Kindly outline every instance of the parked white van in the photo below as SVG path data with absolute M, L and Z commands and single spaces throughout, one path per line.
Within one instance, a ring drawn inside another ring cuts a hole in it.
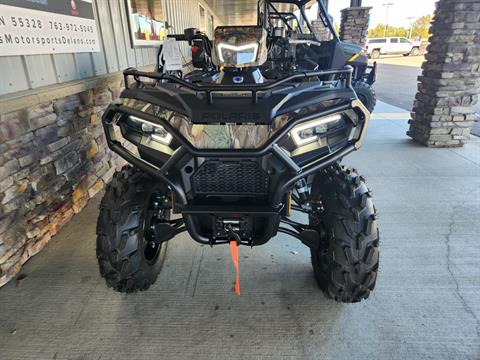
M 413 56 L 417 56 L 421 55 L 420 46 L 420 42 L 412 42 L 406 38 L 400 37 L 388 37 L 386 38 L 374 38 L 368 39 L 365 48 L 367 54 L 370 58 L 375 59 L 379 58 L 380 55 L 395 54 L 402 54 L 405 56 L 411 55 Z

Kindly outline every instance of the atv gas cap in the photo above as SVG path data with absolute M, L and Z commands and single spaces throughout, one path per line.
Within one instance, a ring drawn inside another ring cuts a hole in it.
M 237 84 L 243 83 L 244 81 L 244 77 L 242 76 L 237 76 L 233 77 L 233 82 Z

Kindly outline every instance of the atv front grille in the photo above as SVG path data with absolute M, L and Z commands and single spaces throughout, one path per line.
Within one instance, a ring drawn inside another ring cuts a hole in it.
M 196 195 L 215 195 L 219 194 L 230 195 L 263 195 L 268 193 L 269 185 L 269 179 L 267 175 L 256 162 L 250 161 L 235 161 L 226 162 L 209 160 L 203 163 L 193 176 L 193 188 Z

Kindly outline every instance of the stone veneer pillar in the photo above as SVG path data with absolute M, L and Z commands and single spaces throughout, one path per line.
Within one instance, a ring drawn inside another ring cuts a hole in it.
M 341 15 L 340 36 L 341 40 L 349 43 L 361 45 L 365 44 L 368 33 L 369 21 L 369 14 L 372 7 L 349 7 L 341 11 Z
M 324 26 L 323 21 L 319 19 L 316 19 L 311 22 L 313 30 L 315 34 L 320 41 L 329 41 L 331 38 L 331 33 L 329 29 Z
M 410 128 L 407 134 L 415 140 L 430 147 L 454 147 L 463 146 L 469 137 L 471 127 L 475 119 L 475 111 L 474 106 L 477 102 L 480 85 L 480 0 L 440 0 L 437 4 L 437 8 L 431 29 L 430 44 L 427 49 L 426 61 L 423 65 L 423 74 L 419 78 L 418 90 L 410 122 Z

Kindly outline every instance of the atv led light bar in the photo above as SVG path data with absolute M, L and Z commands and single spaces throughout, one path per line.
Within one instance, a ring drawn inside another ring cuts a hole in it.
M 318 140 L 320 136 L 325 135 L 328 131 L 329 127 L 336 124 L 342 120 L 342 116 L 338 114 L 337 115 L 329 116 L 311 121 L 301 124 L 295 127 L 290 131 L 290 135 L 292 138 L 296 146 L 300 147 L 314 142 Z
M 165 128 L 160 125 L 154 123 L 140 118 L 135 116 L 130 116 L 130 120 L 137 123 L 137 124 L 141 124 L 142 131 L 147 134 L 150 134 L 151 139 L 155 141 L 159 142 L 165 145 L 170 145 L 173 138 L 172 135 L 165 130 Z
M 256 61 L 258 53 L 259 44 L 255 42 L 239 46 L 232 45 L 225 43 L 221 43 L 217 45 L 219 58 L 222 63 L 232 63 L 237 65 L 235 66 L 241 66 L 245 64 L 251 63 Z

